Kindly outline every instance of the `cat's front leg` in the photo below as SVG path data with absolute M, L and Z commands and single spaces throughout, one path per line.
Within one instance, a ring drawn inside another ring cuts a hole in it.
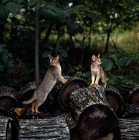
M 92 81 L 90 85 L 90 86 L 94 86 L 95 75 L 92 74 Z
M 60 74 L 57 78 L 57 80 L 64 84 L 68 82 L 68 79 L 66 79 L 61 75 Z
M 95 86 L 97 86 L 99 82 L 100 76 L 98 75 L 97 74 L 96 79 L 94 85 Z

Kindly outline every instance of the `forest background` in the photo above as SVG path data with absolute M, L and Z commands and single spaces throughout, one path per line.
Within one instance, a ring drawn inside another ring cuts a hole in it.
M 0 3 L 0 73 L 0 88 L 7 86 L 11 86 L 19 89 L 27 83 L 34 80 L 37 82 L 42 80 L 46 71 L 49 66 L 48 54 L 52 54 L 56 50 L 60 56 L 60 61 L 62 68 L 62 74 L 77 77 L 82 77 L 89 82 L 91 82 L 90 66 L 92 54 L 98 55 L 100 53 L 103 62 L 102 67 L 107 73 L 109 79 L 108 84 L 113 85 L 117 87 L 126 82 L 139 82 L 139 5 L 139 0 L 70 0 L 1 0 Z

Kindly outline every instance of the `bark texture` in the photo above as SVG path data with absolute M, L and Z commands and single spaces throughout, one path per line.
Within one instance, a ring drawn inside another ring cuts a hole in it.
M 120 89 L 120 93 L 123 95 L 125 102 L 126 103 L 130 104 L 128 103 L 133 104 L 139 106 L 139 84 L 138 83 L 130 82 L 128 83 L 123 84 L 121 88 Z
M 67 124 L 65 120 L 64 116 L 57 116 L 55 117 L 50 117 L 42 119 L 21 119 L 19 120 L 20 126 L 20 139 L 23 140 L 32 140 L 36 139 L 45 140 L 70 140 L 69 129 L 68 130 Z
M 100 86 L 97 86 L 93 87 L 86 87 L 76 90 L 70 94 L 70 112 L 67 116 L 66 118 L 68 125 L 70 129 L 71 137 L 72 140 L 95 140 L 99 138 L 101 138 L 107 135 L 114 129 L 116 128 L 116 131 L 112 133 L 114 133 L 114 140 L 118 137 L 119 140 L 120 140 L 119 125 L 118 119 L 106 100 L 104 89 L 104 88 Z
M 121 130 L 121 139 L 124 140 L 139 140 L 139 120 L 137 119 L 119 119 L 120 126 Z
M 12 108 L 16 107 L 17 103 L 17 101 L 14 96 L 14 95 L 16 92 L 13 88 L 9 87 L 7 87 L 3 88 L 0 92 L 0 107 L 8 110 Z
M 116 115 L 120 116 L 118 115 L 121 115 L 122 109 L 123 111 L 124 100 L 120 92 L 119 91 L 119 90 L 112 86 L 107 86 L 107 88 L 105 90 L 106 99 L 110 106 L 116 114 Z
M 17 122 L 14 120 L 8 117 L 0 117 L 0 140 L 19 140 L 19 129 L 18 120 Z
M 139 119 L 139 107 L 136 106 L 132 104 L 127 104 L 124 106 L 123 115 L 122 113 L 122 118 L 126 118 L 135 119 Z

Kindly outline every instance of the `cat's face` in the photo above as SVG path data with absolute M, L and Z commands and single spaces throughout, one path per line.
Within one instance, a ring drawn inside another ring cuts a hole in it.
M 100 55 L 97 56 L 93 55 L 92 56 L 92 60 L 94 65 L 97 66 L 102 64 L 101 57 L 100 59 Z
M 48 56 L 50 60 L 50 65 L 52 66 L 56 66 L 58 64 L 59 60 L 59 56 L 55 57 L 53 57 L 50 55 L 48 55 Z

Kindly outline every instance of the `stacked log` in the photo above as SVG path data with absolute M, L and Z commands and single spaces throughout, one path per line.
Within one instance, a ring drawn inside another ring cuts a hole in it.
M 122 112 L 124 104 L 124 100 L 122 95 L 121 94 L 119 90 L 114 87 L 109 85 L 105 90 L 106 99 L 110 106 L 116 114 L 118 116 L 120 116 Z
M 139 120 L 137 119 L 119 119 L 121 134 L 121 139 L 124 140 L 139 140 Z
M 65 84 L 59 92 L 59 98 L 58 96 L 60 106 L 66 111 L 70 111 L 70 104 L 69 106 L 70 101 L 70 97 L 71 93 L 78 89 L 85 87 L 88 87 L 89 84 L 83 79 L 81 78 L 74 78 L 73 80 L 73 78 L 69 80 L 67 84 Z
M 10 87 L 6 87 L 2 89 L 1 88 L 0 95 L 0 107 L 5 109 L 10 110 L 12 108 L 16 107 L 17 105 L 17 101 L 14 96 L 15 92 L 16 91 L 12 88 Z
M 49 117 L 41 119 L 21 119 L 19 120 L 20 126 L 20 139 L 22 140 L 41 139 L 41 140 L 43 139 L 48 140 L 46 139 L 53 140 L 70 140 L 69 130 L 67 126 L 67 124 L 63 115 L 60 116 L 50 117 Z
M 8 117 L 0 117 L 0 129 L 1 127 L 0 132 L 0 140 L 19 140 L 19 127 L 18 122 L 16 122 L 12 119 Z
M 139 84 L 138 83 L 130 82 L 128 83 L 123 84 L 121 88 L 119 89 L 121 94 L 122 94 L 124 99 L 125 103 L 130 104 L 132 104 L 137 105 L 138 103 L 137 104 L 138 100 L 138 94 L 137 94 L 139 90 Z
M 127 104 L 124 106 L 123 115 L 122 113 L 122 118 L 136 119 L 139 119 L 139 107 L 136 106 L 132 104 Z
M 98 86 L 94 87 L 86 87 L 76 90 L 70 94 L 70 113 L 67 115 L 66 120 L 70 129 L 71 139 L 74 140 L 96 140 L 98 139 L 106 136 L 110 134 L 108 133 L 113 133 L 113 140 L 120 140 L 120 131 L 118 119 L 106 100 L 104 88 L 102 88 L 101 86 Z
M 65 79 L 68 79 L 68 82 L 65 84 L 60 83 L 62 82 L 57 82 L 51 91 L 48 95 L 48 97 L 43 105 L 40 106 L 39 109 L 41 112 L 46 113 L 50 112 L 53 113 L 57 110 L 58 110 L 62 107 L 60 105 L 61 101 L 61 97 L 60 99 L 62 92 L 64 92 L 67 87 L 69 91 L 69 84 L 70 86 L 72 82 L 75 84 L 71 86 L 74 86 L 74 88 L 72 88 L 72 91 L 70 89 L 71 92 L 76 89 L 86 86 L 88 86 L 87 82 L 86 82 L 80 78 L 72 77 L 68 76 L 64 76 Z M 29 82 L 31 83 L 26 84 L 22 89 L 20 93 L 21 93 L 21 96 L 19 102 L 21 103 L 26 100 L 29 100 L 32 96 L 34 92 L 34 91 L 38 85 L 34 82 Z M 29 109 L 31 108 L 31 104 L 22 104 L 24 105 L 20 105 L 23 107 Z M 74 81 L 75 79 L 75 82 L 73 82 Z M 60 97 L 59 95 L 60 93 Z
M 135 84 L 134 88 L 131 90 L 130 89 L 129 96 L 129 102 L 135 105 L 135 106 L 139 106 L 139 84 Z

